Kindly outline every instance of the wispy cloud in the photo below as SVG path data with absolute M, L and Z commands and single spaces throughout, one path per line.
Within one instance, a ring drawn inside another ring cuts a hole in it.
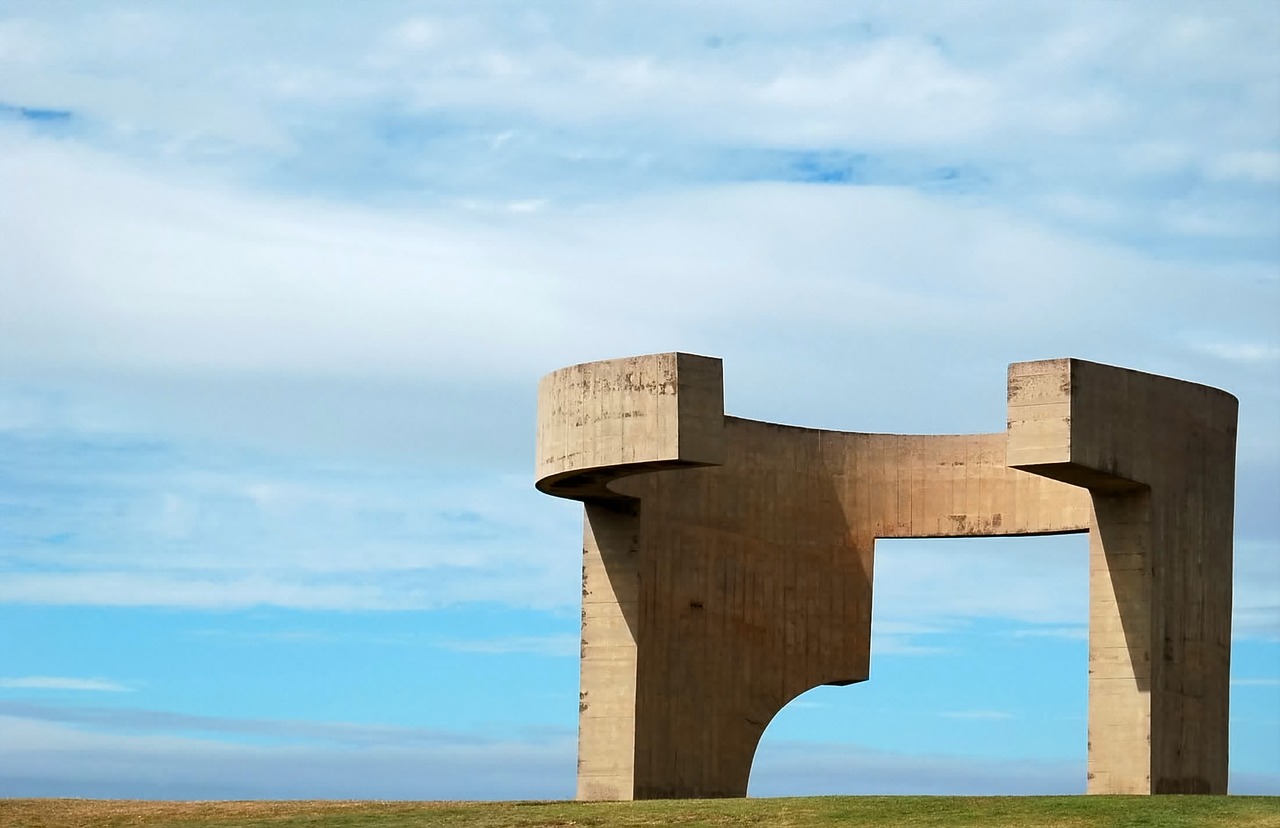
M 439 745 L 446 744 L 468 745 L 502 742 L 498 738 L 460 731 L 393 725 L 358 723 L 225 717 L 146 709 L 83 707 L 0 701 L 0 716 L 61 723 L 78 727 L 129 733 L 184 734 L 203 734 L 207 736 L 245 736 L 287 743 L 328 743 L 352 746 L 407 746 L 427 744 Z M 544 737 L 568 738 L 573 734 L 557 731 L 553 733 L 543 733 Z
M 920 643 L 914 638 L 910 636 L 887 634 L 875 634 L 873 625 L 873 633 L 871 645 L 872 656 L 932 656 L 955 651 L 954 648 Z
M 510 799 L 571 797 L 575 741 L 572 732 L 513 734 L 507 739 L 482 739 L 466 733 L 337 723 L 321 724 L 198 717 L 152 711 L 81 710 L 0 703 L 0 729 L 6 749 L 0 753 L 0 795 L 183 799 L 247 797 L 251 798 Z
M 943 622 L 936 618 L 930 619 L 917 615 L 914 620 L 907 620 L 914 614 L 904 608 L 886 609 L 884 603 L 879 603 L 871 627 L 871 656 L 926 656 L 954 652 L 954 647 L 925 642 L 932 636 L 956 632 L 956 624 Z
M 1019 629 L 1056 628 L 1087 619 L 1087 540 L 1084 535 L 1059 537 L 1048 540 L 978 538 L 966 539 L 876 541 L 876 611 L 887 620 L 910 621 L 955 631 L 976 618 L 1000 618 L 1019 624 Z M 991 582 L 1005 585 L 998 591 L 990 589 Z M 921 601 L 922 594 L 931 596 L 928 601 Z
M 100 692 L 131 692 L 137 688 L 119 682 L 96 678 L 83 678 L 40 676 L 28 676 L 24 677 L 0 677 L 0 688 L 15 689 L 60 690 Z
M 16 603 L 232 608 L 265 605 L 318 609 L 416 609 L 477 601 L 568 607 L 577 600 L 577 567 L 556 542 L 561 525 L 572 525 L 573 516 L 544 505 L 523 479 L 502 475 L 458 475 L 441 480 L 387 470 L 372 480 L 364 469 L 289 465 L 269 455 L 243 455 L 229 469 L 227 453 L 201 454 L 160 441 L 141 442 L 99 432 L 81 433 L 75 440 L 57 430 L 0 433 L 0 442 L 11 461 L 0 478 L 11 487 L 7 576 L 0 580 L 0 600 Z
M 289 798 L 474 799 L 570 798 L 575 739 L 572 732 L 517 734 L 505 739 L 477 738 L 473 734 L 338 723 L 303 723 L 194 717 L 162 712 L 20 706 L 0 702 L 0 729 L 7 749 L 0 753 L 0 795 L 138 798 Z M 819 742 L 789 741 L 764 745 L 753 767 L 750 790 L 753 796 L 823 794 L 1061 794 L 1082 791 L 1084 763 L 1036 760 L 1004 761 L 958 756 L 901 753 Z M 1257 774 L 1234 774 L 1231 788 L 1238 793 L 1276 793 L 1274 781 Z M 235 735 L 271 735 L 271 742 L 232 741 Z
M 488 639 L 452 639 L 435 641 L 435 646 L 459 652 L 498 654 L 525 653 L 529 654 L 554 657 L 575 657 L 579 656 L 580 640 L 579 636 L 571 634 L 559 634 L 539 636 L 510 636 Z
M 77 487 L 92 475 L 103 498 L 80 516 L 47 511 L 85 503 L 14 483 L 19 498 L 43 505 L 29 513 L 31 539 L 71 535 L 55 552 L 39 541 L 17 554 L 31 565 L 0 582 L 0 598 L 21 602 L 175 606 L 416 607 L 471 600 L 572 603 L 572 514 L 533 495 L 523 474 L 532 401 L 525 382 L 545 370 L 591 357 L 681 348 L 723 354 L 739 372 L 730 391 L 734 413 L 866 430 L 989 431 L 987 419 L 947 423 L 934 406 L 903 407 L 900 400 L 816 398 L 788 410 L 763 389 L 795 384 L 792 360 L 811 356 L 736 333 L 758 326 L 813 335 L 841 354 L 863 352 L 888 335 L 914 333 L 949 342 L 942 356 L 929 355 L 932 377 L 1039 353 L 1075 352 L 1082 332 L 1111 320 L 1135 355 L 1161 347 L 1130 320 L 1137 303 L 1174 302 L 1159 311 L 1186 318 L 1207 301 L 1228 303 L 1239 327 L 1270 331 L 1263 318 L 1276 285 L 1259 281 L 1229 292 L 1192 286 L 1175 295 L 1157 286 L 1188 279 L 1183 267 L 1045 230 L 1002 211 L 951 203 L 888 187 L 822 189 L 780 184 L 701 188 L 585 209 L 555 208 L 519 220 L 302 203 L 158 179 L 143 168 L 87 151 L 26 141 L 0 162 L 1 192 L 43 194 L 0 229 L 7 255 L 4 371 L 57 397 L 72 383 L 81 409 L 108 410 L 151 441 L 142 447 L 127 431 L 120 446 L 98 425 L 31 433 L 31 417 L 50 421 L 49 405 L 11 405 L 21 453 L 102 454 L 111 477 L 94 468 L 29 466 L 49 486 Z M 877 600 L 935 616 L 998 612 L 1038 623 L 1070 621 L 1083 590 L 1060 589 L 1056 563 L 1004 590 L 981 588 L 1006 575 L 983 553 L 913 554 L 909 576 L 883 566 Z M 461 487 L 397 475 L 402 487 L 373 483 L 365 464 L 408 453 L 425 465 L 502 464 L 503 475 Z M 183 445 L 155 448 L 156 429 L 265 447 L 236 461 L 241 470 L 176 473 L 198 461 Z M 350 474 L 244 473 L 284 450 L 357 456 L 360 467 Z M 850 388 L 923 374 L 923 353 L 841 368 Z M 1044 279 L 1076 286 L 1056 306 L 1059 325 L 1039 325 L 1036 293 L 1023 290 L 1026 260 L 1041 261 Z M 600 261 L 611 262 L 612 279 L 648 284 L 620 317 L 607 293 L 592 289 Z M 969 383 L 956 383 L 954 411 L 985 410 Z M 134 474 L 105 454 L 174 466 Z M 1092 290 L 1112 297 L 1104 308 L 1078 299 Z M 661 298 L 674 290 L 689 301 L 675 308 Z M 77 245 L 46 245 L 49 236 L 78 238 Z M 452 519 L 462 511 L 481 517 L 479 524 Z M 80 227 L 115 228 L 86 238 Z
M 1280 541 L 1272 538 L 1267 540 L 1237 540 L 1234 563 L 1235 575 L 1235 588 L 1232 623 L 1233 636 L 1245 636 L 1280 643 L 1280 603 L 1276 600 L 1280 592 Z M 1274 522 L 1273 498 L 1268 501 L 1265 496 L 1257 501 L 1258 507 L 1267 502 L 1268 516 Z M 1267 482 L 1267 491 L 1274 492 L 1273 485 Z M 1269 525 L 1265 531 L 1276 531 Z M 1241 509 L 1238 505 L 1237 520 Z
M 1008 761 L 933 754 L 911 754 L 872 750 L 859 746 L 805 741 L 790 741 L 771 744 L 759 754 L 752 769 L 750 795 L 757 796 L 854 794 L 933 794 L 1038 795 L 1083 793 L 1086 773 L 1083 754 L 1079 761 L 1048 761 L 1032 758 Z M 1253 772 L 1232 771 L 1229 787 L 1232 793 L 1274 795 L 1280 793 L 1280 784 L 1274 776 Z
M 1268 363 L 1280 360 L 1280 346 L 1270 342 L 1260 343 L 1236 342 L 1224 342 L 1204 342 L 1196 346 L 1207 354 L 1226 360 L 1247 363 Z
M 1008 762 L 940 755 L 899 753 L 869 749 L 861 746 L 795 741 L 772 743 L 761 750 L 752 769 L 749 793 L 754 796 L 853 794 L 988 794 L 1066 794 L 1083 792 L 1085 773 L 1083 763 L 1035 761 Z
M 1013 714 L 1007 711 L 985 710 L 970 710 L 966 711 L 954 711 L 942 712 L 938 714 L 940 717 L 954 719 L 977 720 L 1003 720 L 1015 718 Z
M 1240 678 L 1232 678 L 1229 683 L 1233 686 L 1280 687 L 1280 678 L 1271 677 L 1263 678 L 1250 678 L 1242 677 Z
M 269 643 L 273 644 L 326 646 L 336 644 L 418 645 L 423 643 L 420 639 L 409 636 L 370 636 L 357 633 L 298 629 L 262 630 L 232 630 L 211 628 L 207 629 L 190 630 L 187 634 L 197 638 L 231 640 L 242 642 Z
M 1072 640 L 1088 640 L 1088 629 L 1087 625 L 1074 626 L 1023 627 L 1005 632 L 1004 634 L 1016 638 L 1054 638 Z
M 1055 213 L 1038 209 L 1049 191 L 1098 200 L 1127 219 L 1091 230 L 1174 241 L 1194 223 L 1161 208 L 1192 193 L 1209 235 L 1234 199 L 1251 199 L 1257 215 L 1237 224 L 1265 236 L 1276 211 L 1263 189 L 1275 180 L 1274 124 L 1256 116 L 1273 99 L 1276 34 L 1261 6 L 1091 9 L 972 2 L 962 11 L 936 6 L 927 17 L 899 8 L 793 2 L 783 11 L 756 4 L 665 3 L 615 12 L 599 8 L 585 26 L 560 4 L 535 4 L 518 17 L 477 6 L 408 14 L 393 4 L 370 9 L 357 21 L 338 15 L 315 15 L 301 32 L 294 17 L 253 4 L 227 3 L 181 15 L 166 7 L 52 15 L 32 8 L 3 22 L 0 97 L 15 108 L 74 111 L 84 140 L 113 149 L 220 169 L 269 186 L 363 196 L 372 191 L 403 198 L 512 203 L 597 197 L 725 178 L 754 180 L 762 171 L 735 155 L 744 148 L 862 153 L 926 168 L 979 169 L 986 189 L 1052 220 Z M 983 21 L 998 16 L 1011 38 L 993 42 Z M 209 31 L 238 46 L 235 53 L 209 48 Z

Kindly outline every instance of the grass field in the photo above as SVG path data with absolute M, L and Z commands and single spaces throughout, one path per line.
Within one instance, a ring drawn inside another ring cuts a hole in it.
M 359 802 L 337 801 L 276 802 L 173 802 L 48 799 L 0 799 L 0 828 L 106 828 L 179 826 L 187 828 L 404 828 L 411 826 L 518 826 L 544 828 L 567 826 L 751 826 L 875 826 L 879 828 L 974 825 L 995 828 L 1034 828 L 1038 826 L 1075 826 L 1169 828 L 1188 826 L 1234 826 L 1280 828 L 1280 798 L 1266 797 L 831 797 L 614 803 L 530 802 Z

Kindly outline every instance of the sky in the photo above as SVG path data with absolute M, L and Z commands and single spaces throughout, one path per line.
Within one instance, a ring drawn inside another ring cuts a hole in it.
M 677 350 L 723 357 L 728 414 L 853 432 L 966 433 L 1003 430 L 1007 363 L 1070 355 L 1226 388 L 1240 399 L 1231 700 L 1231 791 L 1280 795 L 1280 4 L 1239 0 L 1193 3 L 849 2 L 373 2 L 0 3 L 0 796 L 461 799 L 568 798 L 574 793 L 581 508 L 533 490 L 535 387 L 542 374 L 581 361 Z M 1087 538 L 1072 537 L 878 542 L 870 681 L 802 694 L 768 726 L 752 769 L 751 795 L 863 793 L 1081 793 L 1085 784 Z

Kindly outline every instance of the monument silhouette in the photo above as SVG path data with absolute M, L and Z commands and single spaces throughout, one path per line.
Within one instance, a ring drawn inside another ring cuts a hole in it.
M 815 686 L 850 684 L 868 679 L 875 539 L 1089 533 L 1088 793 L 1226 793 L 1234 487 L 1237 399 L 1215 388 L 1075 359 L 1022 362 L 1008 366 L 1008 428 L 991 434 L 926 436 L 843 432 L 787 426 L 724 415 L 721 360 L 680 352 L 571 365 L 545 377 L 539 386 L 536 485 L 542 492 L 584 503 L 582 643 L 577 797 L 584 800 L 744 796 L 757 743 L 772 717 L 791 700 Z

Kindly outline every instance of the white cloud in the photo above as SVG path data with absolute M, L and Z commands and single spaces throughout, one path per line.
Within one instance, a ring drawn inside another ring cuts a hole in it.
M 8 296 L 2 322 L 13 338 L 8 363 L 31 359 L 74 366 L 96 350 L 95 362 L 119 369 L 230 371 L 270 371 L 413 373 L 423 364 L 438 372 L 468 369 L 479 359 L 491 367 L 496 344 L 511 352 L 519 338 L 534 340 L 542 325 L 559 332 L 567 323 L 538 283 L 484 254 L 470 232 L 442 234 L 407 216 L 379 225 L 348 211 L 265 204 L 162 184 L 83 156 L 28 147 L 6 155 L 0 174 L 6 181 L 12 213 L 0 231 L 13 256 L 3 274 Z M 76 238 L 75 246 L 58 245 L 59 238 Z
M 202 34 L 197 23 L 151 9 L 98 8 L 82 15 L 59 15 L 57 20 L 17 17 L 4 22 L 22 38 L 12 57 L 0 50 L 0 67 L 7 69 L 0 85 L 0 101 L 13 104 L 67 110 L 101 123 L 107 133 L 119 139 L 135 136 L 190 150 L 207 150 L 209 140 L 279 151 L 290 147 L 290 138 L 262 104 L 226 87 L 224 68 L 211 66 L 199 58 L 203 50 L 189 48 Z M 149 81 L 146 76 L 160 66 L 166 67 Z
M 1239 342 L 1224 341 L 1199 343 L 1195 347 L 1210 355 L 1221 359 L 1246 363 L 1268 363 L 1280 360 L 1280 345 L 1258 342 Z
M 1079 349 L 1097 326 L 1111 326 L 1108 351 L 1134 355 L 1166 345 L 1170 327 L 1135 325 L 1131 315 L 1144 305 L 1161 319 L 1196 318 L 1209 283 L 1189 269 L 1053 233 L 1005 213 L 888 188 L 816 188 L 792 185 L 710 187 L 604 206 L 473 217 L 447 213 L 362 210 L 254 197 L 181 181 L 168 182 L 96 155 L 20 140 L 0 164 L 9 217 L 0 230 L 8 264 L 0 274 L 8 300 L 0 312 L 10 342 L 0 369 L 12 373 L 103 371 L 146 376 L 432 378 L 524 381 L 562 363 L 600 356 L 688 347 L 717 352 L 759 347 L 744 331 L 763 325 L 774 331 L 819 327 L 853 348 L 887 334 L 957 337 L 999 353 L 1021 342 L 1014 357 Z M 1274 338 L 1260 311 L 1277 289 L 1219 268 L 1216 278 L 1236 283 L 1209 302 L 1234 316 L 1235 334 Z M 1056 325 L 1039 324 L 1045 297 L 1053 299 Z M 1026 262 L 1035 260 L 1038 290 L 1028 291 Z M 1101 291 L 1111 298 L 1103 306 L 1088 299 Z M 1156 290 L 1174 282 L 1182 291 Z
M 1056 795 L 1083 793 L 1086 775 L 1083 755 L 1079 761 L 1047 761 L 1028 757 L 1017 760 L 993 760 L 964 756 L 896 753 L 872 750 L 858 746 L 799 741 L 774 742 L 760 751 L 752 768 L 750 796 L 861 795 Z M 1273 774 L 1233 770 L 1229 785 L 1232 794 L 1276 795 L 1280 789 Z
M 907 620 L 914 617 L 911 612 L 899 607 L 886 608 L 884 603 L 877 600 L 871 628 L 871 652 L 873 660 L 878 656 L 928 656 L 952 651 L 950 647 L 921 643 L 927 636 L 955 632 L 954 626 L 943 623 L 931 623 L 921 620 Z
M 148 573 L 133 571 L 84 571 L 65 573 L 20 573 L 8 576 L 0 587 L 0 602 L 21 604 L 104 606 L 144 606 L 195 609 L 239 609 L 266 605 L 300 609 L 351 609 L 372 608 L 395 609 L 423 608 L 437 604 L 432 599 L 410 593 L 389 594 L 378 585 L 314 582 L 296 575 L 272 577 L 255 573 L 245 574 Z
M 888 38 L 875 42 L 848 56 L 810 66 L 787 67 L 751 93 L 748 99 L 759 107 L 745 120 L 762 133 L 750 137 L 781 145 L 934 146 L 965 142 L 989 132 L 994 127 L 997 90 L 991 80 L 952 67 L 924 39 Z M 725 84 L 714 84 L 709 89 L 721 91 Z
M 387 4 L 303 17 L 268 4 L 24 8 L 0 23 L 0 330 L 0 428 L 19 543 L 7 548 L 0 602 L 196 608 L 421 609 L 473 600 L 562 609 L 577 602 L 578 508 L 532 494 L 527 477 L 533 383 L 541 372 L 589 359 L 678 348 L 725 356 L 731 414 L 853 430 L 995 431 L 1004 423 L 1003 363 L 1068 354 L 1223 386 L 1242 399 L 1235 634 L 1276 637 L 1276 527 L 1264 513 L 1280 456 L 1276 260 L 1279 29 L 1264 6 L 945 3 L 934 6 L 658 1 L 623 7 L 528 4 L 515 14 L 470 4 L 432 7 L 430 17 Z M 1087 611 L 1085 568 L 1075 553 L 1039 552 L 1009 571 L 995 541 L 972 549 L 881 546 L 877 567 L 876 655 L 938 653 L 934 637 L 991 617 L 1028 625 L 1014 635 L 1077 635 Z M 22 754 L 86 791 L 129 792 L 167 761 L 183 768 L 169 794 L 195 795 L 205 777 L 251 786 L 298 755 L 148 736 L 135 742 L 6 719 L 9 730 L 80 748 Z M 538 762 L 571 764 L 571 746 L 548 752 L 404 755 L 424 768 L 507 768 L 507 794 L 543 790 Z M 996 790 L 1058 790 L 1078 783 L 1079 770 L 993 768 L 980 784 Z M 443 645 L 492 652 L 572 653 L 572 636 L 513 636 Z M 368 759 L 391 780 L 371 795 L 423 796 L 422 777 L 383 752 Z M 350 756 L 306 756 L 298 772 L 347 785 Z M 955 761 L 897 760 L 889 788 L 926 765 L 964 775 Z M 804 175 L 840 173 L 860 187 L 761 182 Z M 69 111 L 64 124 L 40 124 L 14 107 Z M 873 773 L 878 757 L 843 755 L 842 773 Z M 789 784 L 812 770 L 801 748 Z M 272 795 L 314 792 L 296 779 Z
M 364 747 L 378 746 L 402 748 L 421 745 L 446 746 L 472 746 L 503 743 L 505 739 L 450 730 L 388 724 L 246 718 L 195 714 L 148 709 L 95 707 L 0 701 L 0 716 L 35 722 L 61 723 L 85 732 L 104 732 L 126 734 L 200 734 L 201 739 L 214 740 L 230 736 L 252 736 L 282 744 L 305 745 L 342 744 Z M 544 726 L 519 735 L 526 738 L 536 731 L 545 740 L 562 740 L 571 736 L 571 731 L 561 728 Z
M 1247 686 L 1270 687 L 1280 687 L 1280 678 L 1243 678 L 1232 678 L 1230 682 L 1231 686 Z
M 443 799 L 566 799 L 572 796 L 575 739 L 571 732 L 516 734 L 504 739 L 482 738 L 467 733 L 403 727 L 320 722 L 227 719 L 149 711 L 0 704 L 0 795 L 164 799 L 304 799 L 321 798 L 418 800 Z M 785 741 L 763 745 L 752 769 L 751 796 L 857 794 L 1062 794 L 1082 791 L 1084 762 L 1004 761 L 957 756 L 898 753 L 827 743 Z M 1233 793 L 1276 793 L 1274 781 L 1258 774 L 1236 773 L 1232 781 Z M 257 741 L 234 740 L 248 734 Z
M 467 603 L 490 602 L 508 606 L 551 610 L 571 606 L 579 591 L 572 548 L 551 550 L 567 564 L 489 560 L 463 569 L 426 564 L 410 569 L 368 563 L 362 567 L 348 565 L 334 573 L 319 574 L 305 568 L 292 568 L 271 559 L 290 549 L 272 550 L 257 567 L 248 560 L 256 552 L 243 549 L 239 559 L 219 567 L 144 568 L 141 561 L 127 568 L 99 568 L 90 556 L 80 557 L 76 571 L 10 572 L 0 584 L 0 602 L 22 604 L 173 608 L 223 610 L 267 606 L 313 610 L 422 610 Z M 559 648 L 543 641 L 539 646 L 547 654 Z M 490 645 L 471 641 L 470 648 L 479 651 Z M 524 547 L 509 543 L 513 557 Z M 433 551 L 429 545 L 420 547 L 428 556 Z M 461 641 L 455 649 L 469 646 Z
M 403 21 L 394 27 L 391 37 L 391 42 L 396 45 L 415 50 L 441 43 L 443 37 L 442 32 L 442 27 L 439 21 L 424 17 L 413 17 Z
M 998 618 L 1027 624 L 1060 626 L 1087 620 L 1087 536 L 1082 535 L 1045 539 L 968 539 L 876 541 L 876 614 L 886 618 L 954 628 L 976 618 Z
M 1277 543 L 1273 540 L 1263 541 L 1237 541 L 1234 560 L 1233 638 L 1247 637 L 1280 642 L 1280 603 L 1276 600 L 1280 592 L 1280 557 L 1277 553 Z
M 61 690 L 99 692 L 132 692 L 135 688 L 118 682 L 96 678 L 82 678 L 39 676 L 28 676 L 24 677 L 0 677 L 0 688 L 14 689 Z
M 435 645 L 442 648 L 459 652 L 494 654 L 524 653 L 542 656 L 559 657 L 578 657 L 580 648 L 580 637 L 574 633 L 537 636 L 508 636 L 485 639 L 452 639 L 437 641 Z
M 540 738 L 516 736 L 507 740 L 483 740 L 464 733 L 420 732 L 410 728 L 372 728 L 359 725 L 220 721 L 212 718 L 163 716 L 149 723 L 145 715 L 97 717 L 96 724 L 70 710 L 30 709 L 0 714 L 0 739 L 7 747 L 0 755 L 0 795 L 178 799 L 266 798 L 271 799 L 347 798 L 416 800 L 571 798 L 573 781 L 574 743 L 572 733 Z M 216 736 L 244 733 L 273 736 L 275 744 L 245 744 Z M 187 734 L 209 727 L 202 739 Z
M 573 11 L 555 4 L 533 4 L 517 16 L 473 6 L 406 15 L 398 5 L 375 5 L 356 17 L 316 14 L 305 19 L 259 4 L 224 3 L 181 14 L 155 5 L 52 16 L 32 10 L 6 23 L 11 57 L 0 73 L 0 101 L 75 109 L 101 121 L 107 134 L 149 136 L 159 145 L 208 163 L 211 145 L 228 164 L 237 151 L 266 152 L 289 162 L 315 151 L 316 127 L 331 142 L 335 122 L 363 129 L 373 112 L 468 121 L 482 131 L 556 134 L 627 154 L 692 146 L 943 151 L 943 164 L 961 161 L 1012 170 L 1019 190 L 1084 175 L 1115 198 L 1115 184 L 1152 170 L 1109 148 L 1118 142 L 1144 148 L 1177 143 L 1178 166 L 1227 180 L 1267 178 L 1276 132 L 1274 120 L 1259 116 L 1278 90 L 1271 56 L 1280 41 L 1261 6 L 1167 8 L 1034 6 L 982 3 L 929 8 L 827 4 L 771 10 L 742 4 L 667 3 Z M 495 159 L 483 153 L 470 162 L 482 168 Z M 1000 19 L 1002 37 L 992 37 L 991 19 Z
M 1018 638 L 1044 637 L 1087 640 L 1088 596 L 1087 535 L 1054 538 L 907 540 L 877 541 L 873 651 L 882 654 L 931 654 L 948 649 L 930 643 L 929 634 L 940 632 L 961 633 L 976 619 L 998 619 L 1019 624 L 1005 634 Z M 1280 637 L 1280 612 L 1275 599 L 1280 583 L 1280 568 L 1272 543 L 1237 539 L 1234 560 L 1233 638 L 1275 640 Z M 895 631 L 891 625 L 909 625 Z
M 0 601 L 30 604 L 209 608 L 227 609 L 264 605 L 312 609 L 419 609 L 479 601 L 546 608 L 571 606 L 578 600 L 579 565 L 572 536 L 581 519 L 571 505 L 546 500 L 522 477 L 491 474 L 425 475 L 415 470 L 345 468 L 251 456 L 236 458 L 98 434 L 80 435 L 69 450 L 58 432 L 10 438 L 8 480 L 27 480 L 6 493 L 6 504 L 14 509 L 5 575 L 0 581 Z
M 1004 761 L 940 755 L 917 755 L 867 749 L 861 746 L 788 741 L 763 745 L 751 770 L 750 796 L 860 795 L 1032 795 L 1082 793 L 1085 777 L 1083 762 Z
M 1008 635 L 1017 638 L 1054 638 L 1072 640 L 1088 640 L 1088 629 L 1086 625 L 1075 626 L 1027 627 L 1009 631 Z
M 1243 181 L 1262 184 L 1280 184 L 1280 152 L 1272 151 L 1238 151 L 1225 154 L 1210 162 L 1208 170 L 1211 177 L 1218 180 L 1233 181 Z
M 38 64 L 48 59 L 49 55 L 48 45 L 31 22 L 20 19 L 0 19 L 0 60 L 11 64 Z

